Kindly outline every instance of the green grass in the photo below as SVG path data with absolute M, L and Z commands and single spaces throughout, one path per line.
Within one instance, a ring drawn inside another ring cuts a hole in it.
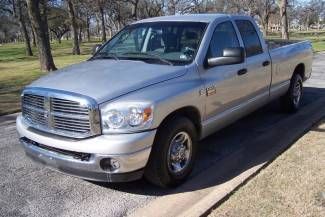
M 322 41 L 316 41 L 312 43 L 314 51 L 317 52 L 325 51 L 325 39 Z
M 34 57 L 27 57 L 25 54 L 24 44 L 18 43 L 16 44 L 7 44 L 0 46 L 0 115 L 12 113 L 18 111 L 20 107 L 19 100 L 20 93 L 23 87 L 46 73 L 40 71 L 40 67 L 38 57 L 37 50 L 33 47 Z M 52 48 L 52 52 L 56 66 L 59 68 L 83 61 L 90 57 L 91 50 L 94 44 L 99 42 L 85 43 L 81 43 L 81 49 L 82 55 L 71 55 L 72 41 L 62 41 L 61 44 L 55 42 L 51 44 Z
M 314 52 L 318 52 L 325 51 L 325 31 L 315 31 L 311 32 L 291 32 L 290 35 L 290 39 L 295 40 L 310 40 L 312 43 L 313 48 Z M 266 37 L 272 39 L 276 39 L 280 38 L 280 34 L 278 33 L 269 33 L 268 37 Z

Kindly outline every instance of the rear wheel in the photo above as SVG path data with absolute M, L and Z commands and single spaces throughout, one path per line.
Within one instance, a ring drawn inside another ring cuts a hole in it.
M 303 93 L 303 84 L 302 77 L 298 74 L 294 74 L 291 80 L 289 89 L 287 93 L 282 98 L 282 104 L 284 108 L 285 111 L 290 112 L 296 112 L 299 108 L 300 106 Z
M 145 171 L 145 176 L 147 180 L 156 185 L 164 187 L 169 187 L 176 186 L 185 181 L 185 180 L 191 172 L 193 168 L 197 150 L 197 144 L 196 146 L 197 136 L 196 129 L 193 123 L 187 117 L 176 117 L 178 118 L 171 119 L 164 124 L 158 129 L 154 144 L 151 153 L 148 164 Z

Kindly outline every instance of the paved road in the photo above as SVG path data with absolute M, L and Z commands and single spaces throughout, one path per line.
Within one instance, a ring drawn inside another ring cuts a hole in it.
M 15 115 L 0 117 L 0 216 L 123 216 L 129 214 L 139 207 L 143 207 L 148 203 L 163 195 L 179 192 L 196 190 L 194 186 L 186 189 L 180 188 L 173 190 L 163 190 L 150 185 L 143 180 L 130 183 L 118 184 L 101 184 L 86 181 L 60 174 L 38 165 L 26 158 L 18 142 L 18 138 L 15 129 Z M 272 129 L 278 123 L 286 119 L 288 115 L 281 112 L 278 101 L 274 102 L 232 125 L 200 142 L 201 146 L 199 151 L 198 162 L 193 173 L 190 178 L 189 183 L 199 177 L 202 172 L 219 161 L 225 159 L 253 139 Z M 306 84 L 303 106 L 309 106 L 319 98 L 325 96 L 325 53 L 315 57 L 314 70 L 312 77 Z

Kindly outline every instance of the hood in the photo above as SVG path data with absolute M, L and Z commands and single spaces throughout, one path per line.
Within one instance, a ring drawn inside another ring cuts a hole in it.
M 187 69 L 183 66 L 176 66 L 151 64 L 140 61 L 124 60 L 94 60 L 92 61 L 87 61 L 67 67 L 49 74 L 31 83 L 28 87 L 39 87 L 67 91 L 84 95 L 91 97 L 99 103 L 104 102 L 128 93 L 157 83 L 184 75 Z

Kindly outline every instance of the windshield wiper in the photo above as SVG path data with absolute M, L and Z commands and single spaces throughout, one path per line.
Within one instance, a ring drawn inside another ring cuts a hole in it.
M 165 59 L 164 59 L 158 55 L 156 54 L 149 53 L 143 52 L 127 52 L 122 54 L 123 55 L 142 55 L 152 57 L 157 60 L 159 60 L 159 61 L 169 65 L 175 65 L 172 62 Z
M 94 55 L 93 59 L 112 59 L 112 58 L 116 60 L 119 60 L 119 58 L 115 53 L 105 52 L 102 52 L 98 53 L 95 57 Z

